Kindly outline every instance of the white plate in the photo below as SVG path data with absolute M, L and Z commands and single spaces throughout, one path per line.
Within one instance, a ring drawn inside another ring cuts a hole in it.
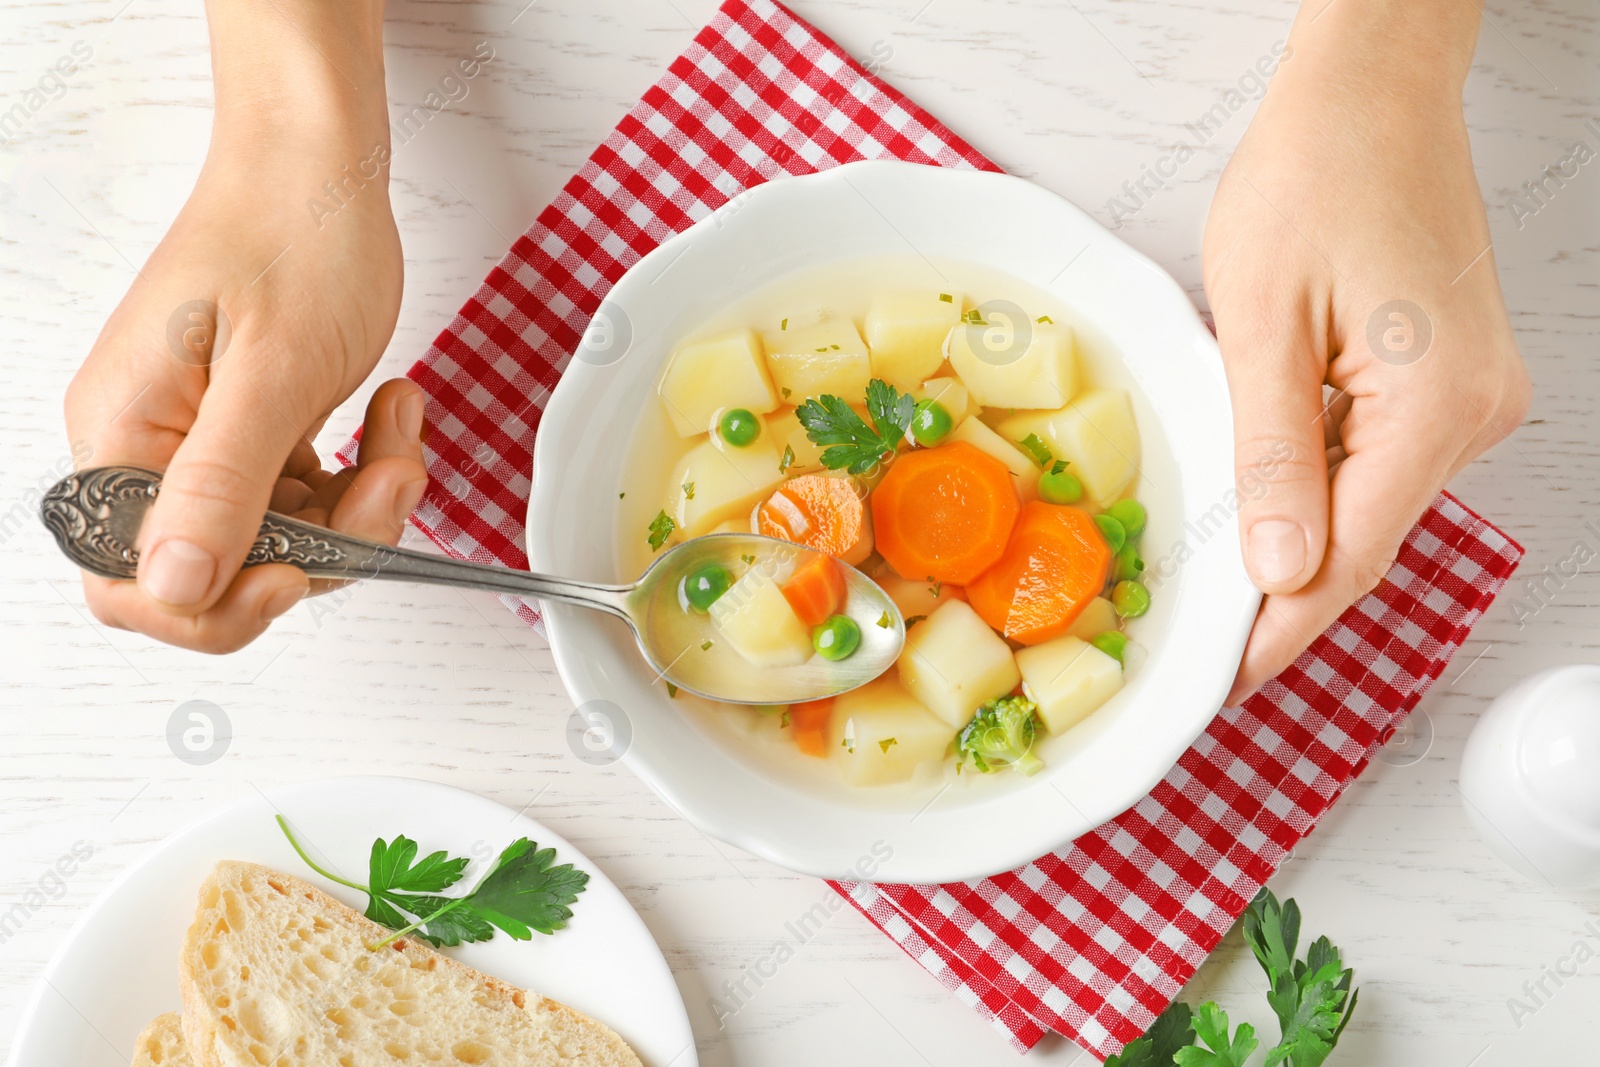
M 17 1067 L 127 1067 L 137 1034 L 158 1014 L 179 1009 L 178 956 L 182 939 L 192 920 L 198 889 L 216 861 L 233 858 L 268 865 L 319 886 L 353 907 L 365 907 L 359 894 L 321 879 L 297 857 L 273 819 L 284 813 L 311 855 L 330 870 L 363 884 L 373 839 L 403 834 L 419 842 L 423 854 L 440 849 L 476 859 L 463 881 L 470 882 L 509 842 L 526 835 L 591 876 L 566 929 L 522 943 L 498 933 L 492 941 L 446 950 L 474 968 L 577 1008 L 616 1030 L 650 1067 L 693 1067 L 698 1062 L 691 1029 L 672 974 L 648 930 L 618 889 L 571 844 L 533 820 L 477 795 L 433 782 L 392 777 L 346 777 L 286 786 L 240 802 L 173 835 L 118 877 L 80 919 L 43 974 L 23 1017 L 9 1063 Z
M 1023 781 L 965 781 L 936 797 L 854 791 L 778 772 L 716 740 L 665 696 L 621 622 L 574 607 L 548 604 L 545 617 L 556 664 L 575 701 L 622 719 L 630 737 L 624 758 L 631 769 L 702 830 L 790 869 L 824 876 L 861 877 L 864 858 L 872 881 L 944 882 L 974 878 L 1023 865 L 1116 816 L 1153 788 L 1211 720 L 1228 691 L 1260 599 L 1244 569 L 1236 534 L 1231 409 L 1219 353 L 1188 297 L 1168 275 L 1071 204 L 1034 184 L 1009 176 L 887 162 L 863 162 L 759 185 L 643 258 L 618 282 L 552 396 L 537 437 L 528 525 L 533 570 L 598 581 L 625 581 L 615 554 L 632 428 L 647 411 L 664 361 L 677 342 L 743 296 L 797 272 L 874 256 L 919 254 L 924 261 L 964 262 L 1004 273 L 1070 307 L 1078 323 L 1120 354 L 1146 441 L 1165 441 L 1163 468 L 1147 468 L 1145 482 L 1162 481 L 1141 550 L 1152 565 L 1188 554 L 1162 584 L 1138 633 L 1149 652 L 1120 693 L 1047 752 L 1047 769 Z

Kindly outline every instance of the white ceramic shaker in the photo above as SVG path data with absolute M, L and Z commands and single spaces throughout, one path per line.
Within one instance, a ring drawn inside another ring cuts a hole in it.
M 1460 788 L 1469 818 L 1493 850 L 1508 864 L 1534 880 L 1561 888 L 1580 888 L 1600 884 L 1600 665 L 1576 665 L 1547 670 L 1530 676 L 1494 700 L 1474 729 L 1461 760 Z

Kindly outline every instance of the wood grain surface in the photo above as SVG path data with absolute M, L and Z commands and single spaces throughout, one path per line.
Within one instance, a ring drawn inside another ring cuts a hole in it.
M 59 857 L 83 841 L 93 856 L 0 944 L 0 1050 L 43 966 L 78 914 L 122 869 L 175 828 L 257 787 L 331 774 L 418 775 L 477 791 L 542 819 L 584 849 L 625 891 L 665 950 L 691 1012 L 703 1064 L 972 1064 L 1010 1061 L 1002 1039 L 851 909 L 843 908 L 728 1019 L 712 1006 L 829 889 L 705 838 L 622 769 L 579 762 L 565 741 L 570 707 L 543 643 L 491 598 L 444 590 L 363 585 L 331 607 L 299 606 L 250 649 L 218 659 L 177 651 L 93 624 L 71 569 L 31 517 L 36 493 L 71 465 L 59 414 L 63 389 L 108 314 L 181 205 L 207 148 L 211 79 L 201 4 L 174 0 L 11 0 L 0 13 L 0 115 L 21 101 L 27 114 L 0 147 L 0 789 L 0 914 L 25 899 Z M 1503 598 L 1417 713 L 1415 727 L 1354 787 L 1272 884 L 1345 949 L 1362 985 L 1360 1010 L 1335 1062 L 1456 1067 L 1592 1062 L 1600 1003 L 1600 962 L 1589 961 L 1530 1017 L 1514 1018 L 1507 1002 L 1574 946 L 1600 911 L 1600 893 L 1559 893 L 1525 882 L 1498 862 L 1467 826 L 1455 786 L 1462 744 L 1488 699 L 1544 665 L 1595 659 L 1600 623 L 1595 576 L 1586 571 L 1547 588 L 1544 606 L 1521 620 Z M 1106 201 L 1186 138 L 1185 131 L 1285 36 L 1294 6 L 1284 0 L 1198 5 L 1170 0 L 908 0 L 887 4 L 798 0 L 794 7 L 1000 163 L 1111 221 Z M 390 100 L 414 104 L 477 41 L 491 40 L 497 56 L 469 90 L 396 152 L 393 193 L 408 262 L 403 311 L 378 379 L 407 368 L 508 245 L 715 9 L 710 0 L 395 1 L 387 25 Z M 1507 301 L 1537 389 L 1528 424 L 1459 477 L 1452 490 L 1528 547 L 1524 576 L 1555 566 L 1600 516 L 1600 162 L 1589 162 L 1533 217 L 1515 218 L 1507 199 L 1581 139 L 1600 152 L 1600 11 L 1591 0 L 1511 0 L 1487 7 L 1466 108 Z M 1174 274 L 1201 303 L 1199 237 L 1217 175 L 1255 107 L 1248 101 L 1120 231 Z M 1205 966 L 1191 991 L 1276 1034 L 1255 971 L 1235 933 Z M 224 708 L 235 734 L 225 758 L 198 768 L 175 759 L 165 736 L 174 708 L 197 698 Z M 93 52 L 59 92 L 29 94 L 77 41 Z M 320 444 L 331 452 L 355 422 L 366 390 L 333 419 Z M 1093 1062 L 1070 1043 L 1052 1038 L 1031 1059 L 1043 1063 Z

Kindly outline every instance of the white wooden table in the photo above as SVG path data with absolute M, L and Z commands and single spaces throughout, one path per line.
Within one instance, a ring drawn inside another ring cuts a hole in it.
M 1000 1038 L 850 908 L 843 908 L 721 1028 L 709 1002 L 787 937 L 785 926 L 830 890 L 706 839 L 619 767 L 596 769 L 572 757 L 563 735 L 570 706 L 542 643 L 493 599 L 444 590 L 368 585 L 328 618 L 300 606 L 251 649 L 211 659 L 92 625 L 71 570 L 17 505 L 68 467 L 59 413 L 63 388 L 108 313 L 183 201 L 207 146 L 210 94 L 205 25 L 194 0 L 12 0 L 0 14 L 0 112 L 12 106 L 78 40 L 94 55 L 0 150 L 0 714 L 0 913 L 22 900 L 59 856 L 81 840 L 94 851 L 61 892 L 0 945 L 0 1049 L 5 1047 L 34 979 L 81 909 L 156 840 L 252 787 L 349 772 L 413 775 L 466 787 L 529 811 L 578 844 L 624 889 L 665 950 L 693 1018 L 702 1064 L 993 1063 L 1011 1058 Z M 1600 626 L 1593 575 L 1585 573 L 1547 588 L 1546 605 L 1521 627 L 1503 598 L 1416 715 L 1421 740 L 1371 768 L 1272 884 L 1345 949 L 1363 987 L 1359 1014 L 1335 1062 L 1455 1067 L 1590 1062 L 1600 1004 L 1600 962 L 1589 961 L 1519 1026 L 1507 1002 L 1575 946 L 1600 911 L 1600 893 L 1558 893 L 1524 882 L 1495 860 L 1467 826 L 1454 785 L 1463 740 L 1488 699 L 1534 668 L 1593 657 Z M 1285 35 L 1293 4 L 1203 5 L 1166 0 L 803 2 L 796 8 L 1000 163 L 1108 218 L 1107 204 Z M 390 99 L 412 104 L 479 40 L 491 40 L 498 57 L 470 89 L 396 155 L 393 190 L 408 259 L 404 311 L 380 374 L 402 373 L 504 250 L 713 11 L 712 0 L 547 0 L 442 4 L 394 0 L 387 27 Z M 1565 558 L 1599 513 L 1600 163 L 1591 163 L 1520 229 L 1505 199 L 1582 139 L 1600 150 L 1600 14 L 1591 0 L 1510 1 L 1490 8 L 1467 95 L 1468 115 L 1509 305 L 1537 390 L 1529 425 L 1459 477 L 1453 490 L 1528 547 L 1524 576 Z M 1122 230 L 1202 299 L 1198 239 L 1215 180 L 1254 104 L 1232 119 Z M 1190 990 L 1275 1033 L 1253 963 L 1232 934 Z M 193 698 L 223 706 L 237 733 L 226 759 L 201 768 L 175 760 L 164 735 L 173 708 Z M 1054 1038 L 1033 1056 L 1043 1063 L 1093 1060 Z M 364 394 L 333 420 L 322 444 L 334 447 L 356 420 Z

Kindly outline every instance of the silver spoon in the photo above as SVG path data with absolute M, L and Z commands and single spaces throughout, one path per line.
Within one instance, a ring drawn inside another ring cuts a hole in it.
M 454 560 L 367 541 L 268 511 L 243 565 L 287 562 L 313 578 L 352 581 L 373 579 L 456 586 L 570 603 L 606 612 L 627 622 L 646 660 L 666 682 L 709 699 L 742 704 L 785 704 L 823 698 L 856 688 L 889 670 L 901 651 L 906 633 L 900 611 L 875 581 L 843 563 L 847 594 L 844 612 L 856 622 L 862 637 L 856 652 L 841 661 L 828 661 L 817 654 L 794 666 L 754 667 L 725 641 L 707 616 L 689 612 L 681 588 L 687 574 L 711 562 L 725 566 L 736 576 L 757 567 L 777 582 L 820 553 L 790 542 L 755 535 L 714 534 L 688 540 L 657 558 L 637 582 L 627 585 L 597 584 Z M 61 480 L 44 497 L 40 514 L 62 551 L 82 569 L 110 579 L 133 579 L 137 568 L 136 539 L 145 515 L 159 491 L 161 475 L 136 467 L 110 466 L 80 471 Z

